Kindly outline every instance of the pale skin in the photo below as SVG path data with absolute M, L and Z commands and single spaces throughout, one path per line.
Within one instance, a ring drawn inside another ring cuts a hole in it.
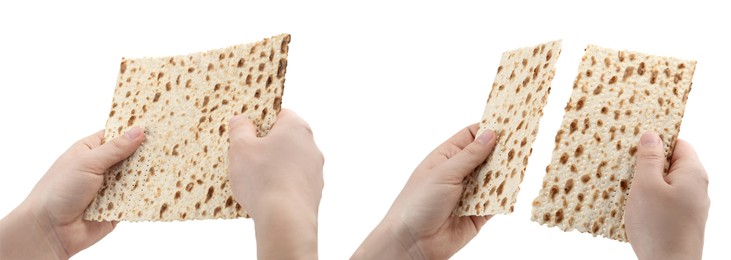
M 457 204 L 463 191 L 463 179 L 488 157 L 495 145 L 494 132 L 487 130 L 475 139 L 479 126 L 475 124 L 460 131 L 430 153 L 414 171 L 412 175 L 384 218 L 355 252 L 351 259 L 445 259 L 450 257 L 476 236 L 483 225 L 489 220 L 492 216 L 469 216 L 459 217 L 450 215 Z
M 134 153 L 144 138 L 144 134 L 139 128 L 135 127 L 125 134 L 102 145 L 103 132 L 96 133 L 77 142 L 58 158 L 23 202 L 0 222 L 0 259 L 67 259 L 100 240 L 115 228 L 116 222 L 106 222 L 86 221 L 82 219 L 84 211 L 91 202 L 102 184 L 104 171 Z
M 668 174 L 664 176 L 664 164 L 666 160 L 661 142 L 658 136 L 653 133 L 647 133 L 642 136 L 637 153 L 636 171 L 626 206 L 625 222 L 628 239 L 639 259 L 643 260 L 666 259 L 701 259 L 703 246 L 705 225 L 707 220 L 710 201 L 708 194 L 708 176 L 697 155 L 691 145 L 683 140 L 678 140 L 672 157 Z
M 255 222 L 258 254 L 261 259 L 317 258 L 317 214 L 323 186 L 322 171 L 324 160 L 314 141 L 309 126 L 291 111 L 284 110 L 267 137 L 258 139 L 249 119 L 237 117 L 230 122 L 230 179 L 235 198 L 242 203 Z M 462 191 L 462 179 L 489 156 L 494 146 L 494 133 L 487 131 L 476 139 L 477 124 L 464 129 L 434 150 L 416 169 L 385 217 L 353 255 L 352 259 L 442 259 L 450 257 L 476 236 L 489 217 L 456 217 L 450 215 Z M 102 145 L 102 132 L 81 140 L 75 144 L 56 161 L 22 204 L 0 221 L 0 259 L 66 259 L 98 241 L 114 229 L 116 223 L 83 221 L 81 216 L 101 185 L 103 171 L 131 155 L 144 139 L 144 134 L 136 127 L 128 133 Z M 701 259 L 704 231 L 710 202 L 707 191 L 708 177 L 692 147 L 680 139 L 675 148 L 668 175 L 663 175 L 664 154 L 656 134 L 645 134 L 638 146 L 636 172 L 627 204 L 626 225 L 628 238 L 639 259 Z
M 324 183 L 322 174 L 324 157 L 316 145 L 309 125 L 292 111 L 283 109 L 268 135 L 260 138 L 256 136 L 256 128 L 249 119 L 242 116 L 235 117 L 231 120 L 229 133 L 231 142 L 229 154 L 229 174 L 234 197 L 244 207 L 255 223 L 258 259 L 314 259 L 318 258 L 317 243 L 317 227 L 318 211 Z
M 491 152 L 494 146 L 494 133 L 487 131 L 475 139 L 478 126 L 472 125 L 458 133 L 437 148 L 418 166 L 384 218 L 355 252 L 351 259 L 444 259 L 449 258 L 476 236 L 480 229 L 490 217 L 458 217 L 449 215 L 458 202 L 462 189 L 462 178 L 472 172 Z M 647 133 L 639 140 L 635 177 L 627 204 L 626 217 L 626 227 L 629 241 L 640 260 L 668 259 L 701 259 L 705 225 L 710 203 L 707 191 L 708 177 L 692 147 L 682 139 L 677 142 L 668 175 L 663 177 L 665 157 L 662 144 L 655 133 Z
M 244 205 L 255 222 L 259 258 L 264 259 L 317 259 L 317 214 L 323 186 L 322 170 L 324 159 L 314 142 L 309 125 L 291 111 L 284 109 L 266 138 L 257 138 L 255 128 L 247 118 L 240 116 L 233 118 L 230 123 L 230 175 L 235 198 Z M 116 222 L 83 221 L 82 215 L 102 185 L 104 171 L 133 154 L 143 141 L 145 135 L 138 127 L 134 127 L 124 135 L 102 145 L 103 132 L 99 132 L 77 142 L 56 161 L 23 202 L 9 214 L 0 221 L 0 259 L 67 259 L 100 240 L 115 228 Z

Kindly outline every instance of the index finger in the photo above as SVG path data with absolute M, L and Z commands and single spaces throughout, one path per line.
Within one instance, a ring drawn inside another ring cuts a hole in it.
M 464 128 L 458 132 L 441 144 L 429 154 L 426 158 L 432 158 L 429 160 L 425 160 L 423 166 L 427 168 L 431 168 L 436 165 L 438 165 L 451 158 L 462 150 L 474 140 L 479 130 L 479 124 L 475 123 Z
M 104 134 L 105 130 L 101 130 L 97 132 L 78 141 L 72 146 L 69 150 L 73 152 L 82 152 L 86 151 L 91 150 L 103 144 Z
M 277 119 L 270 130 L 269 134 L 275 134 L 279 132 L 288 132 L 295 128 L 303 127 L 311 137 L 313 134 L 311 128 L 307 122 L 296 114 L 294 111 L 284 108 L 282 108 L 281 112 L 277 115 Z
M 698 174 L 698 177 L 702 178 L 707 184 L 708 180 L 708 176 L 694 148 L 686 141 L 678 139 L 674 148 L 670 166 L 669 173 L 666 178 L 673 179 L 678 177 L 678 174 L 688 173 L 693 174 Z
M 681 139 L 677 139 L 677 141 L 673 151 L 673 154 L 671 160 L 671 165 L 676 163 L 678 160 L 683 161 L 687 161 L 694 162 L 700 164 L 699 158 L 698 158 L 697 154 L 692 146 L 686 141 Z

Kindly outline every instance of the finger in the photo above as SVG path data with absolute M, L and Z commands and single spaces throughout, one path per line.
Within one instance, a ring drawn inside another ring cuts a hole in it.
M 493 215 L 489 215 L 485 216 L 470 216 L 471 219 L 475 227 L 476 231 L 478 231 L 479 232 L 484 225 L 492 216 Z
M 97 132 L 78 141 L 71 146 L 68 151 L 75 153 L 82 153 L 93 149 L 99 146 L 103 143 L 104 133 L 104 129 Z
M 141 144 L 144 138 L 144 134 L 140 128 L 135 126 L 129 130 L 123 135 L 115 138 L 110 141 L 105 143 L 90 151 L 90 153 L 88 165 L 91 166 L 91 171 L 95 173 L 101 174 L 107 169 L 125 159 L 134 153 Z
M 642 135 L 638 146 L 636 158 L 635 173 L 633 181 L 633 186 L 652 185 L 654 184 L 665 183 L 663 174 L 666 160 L 662 142 L 659 136 L 653 132 L 647 132 Z
M 86 238 L 84 247 L 88 247 L 90 245 L 94 244 L 99 241 L 114 230 L 115 226 L 114 222 L 106 221 L 99 222 L 95 221 L 84 221 L 86 225 L 84 225 L 85 229 L 86 230 L 82 230 L 87 234 L 79 235 Z M 73 248 L 69 251 L 76 252 L 86 248 Z
M 460 184 L 464 177 L 474 171 L 474 169 L 485 161 L 494 148 L 495 144 L 495 135 L 493 131 L 489 130 L 485 130 L 481 135 L 474 139 L 474 141 L 465 146 L 461 151 L 456 154 L 451 158 L 442 164 L 443 170 L 447 172 L 450 181 L 459 182 Z
M 479 124 L 473 124 L 467 127 L 466 127 L 458 132 L 436 148 L 432 153 L 438 153 L 444 156 L 448 159 L 452 157 L 457 153 L 463 149 L 468 145 L 473 142 L 476 136 L 479 129 Z
M 671 161 L 670 171 L 667 176 L 673 184 L 675 178 L 681 177 L 681 175 L 690 174 L 695 175 L 706 182 L 706 186 L 708 181 L 708 176 L 700 161 L 698 156 L 694 149 L 688 142 L 679 139 L 676 143 Z
M 673 151 L 673 155 L 671 161 L 671 165 L 679 161 L 684 161 L 690 163 L 695 163 L 700 164 L 700 161 L 695 150 L 686 140 L 678 139 L 675 146 Z
M 463 149 L 475 140 L 477 133 L 479 129 L 479 124 L 475 123 L 463 129 L 448 139 L 443 145 L 450 145 L 455 146 L 460 149 Z
M 242 114 L 243 115 L 238 115 L 229 120 L 229 134 L 230 140 L 241 140 L 239 139 L 247 140 L 257 138 L 257 129 L 251 120 L 247 116 Z
M 428 155 L 425 160 L 419 167 L 422 168 L 430 169 L 441 164 L 458 153 L 474 140 L 479 129 L 479 124 L 473 124 L 464 128 L 451 137 L 446 141 L 441 144 L 431 152 Z
M 269 134 L 273 134 L 283 132 L 289 132 L 295 129 L 301 129 L 306 130 L 309 135 L 312 135 L 312 131 L 311 128 L 307 122 L 296 114 L 294 111 L 287 109 L 283 108 L 277 117 L 277 120 L 272 127 Z

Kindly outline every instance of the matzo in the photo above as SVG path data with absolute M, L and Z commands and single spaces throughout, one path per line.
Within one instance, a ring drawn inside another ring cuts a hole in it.
M 551 162 L 547 167 L 542 189 L 533 203 L 532 220 L 550 226 L 556 226 L 565 231 L 577 230 L 625 242 L 624 210 L 634 174 L 636 146 L 643 132 L 654 131 L 660 135 L 668 158 L 671 156 L 680 126 L 696 62 L 626 51 L 616 51 L 589 45 L 581 61 L 578 75 L 573 86 L 573 93 L 567 105 L 562 125 L 555 138 L 555 146 Z
M 108 141 L 124 133 L 133 126 L 141 126 L 146 136 L 142 146 L 130 157 L 106 172 L 103 186 L 85 213 L 84 218 L 90 220 L 162 221 L 242 217 L 246 215 L 241 206 L 233 200 L 227 177 L 228 120 L 236 114 L 245 114 L 254 122 L 260 136 L 266 135 L 275 120 L 280 108 L 284 85 L 290 36 L 285 34 L 254 43 L 187 55 L 161 58 L 122 59 L 118 81 L 105 133 L 105 140 Z
M 503 53 L 477 135 L 488 129 L 495 131 L 497 139 L 495 149 L 488 159 L 465 179 L 465 189 L 462 198 L 454 212 L 455 215 L 482 215 L 507 214 L 512 212 L 529 157 L 532 152 L 531 146 L 535 139 L 551 85 L 555 73 L 554 68 L 561 50 L 561 41 L 553 41 L 533 47 L 519 49 Z

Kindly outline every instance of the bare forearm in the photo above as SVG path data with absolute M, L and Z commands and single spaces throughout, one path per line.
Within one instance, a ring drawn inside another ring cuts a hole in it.
M 45 222 L 36 218 L 31 212 L 21 205 L 0 221 L 0 259 L 68 259 L 64 250 L 57 242 L 52 239 L 55 235 L 53 229 L 48 225 L 44 225 Z
M 702 259 L 700 251 L 696 251 L 694 252 L 677 252 L 673 253 L 669 252 L 657 252 L 654 254 L 646 254 L 646 256 L 638 256 L 638 260 L 685 260 L 698 259 L 698 260 Z
M 257 246 L 258 259 L 317 259 L 318 255 L 317 232 L 317 213 L 307 213 L 300 211 L 295 208 L 283 206 L 277 209 L 268 210 L 265 212 L 259 212 L 255 219 L 255 223 Z
M 392 222 L 384 220 L 373 230 L 356 251 L 351 258 L 352 260 L 367 259 L 424 259 L 424 258 L 417 246 L 413 243 L 413 239 L 406 234 L 395 229 Z
M 682 243 L 671 245 L 658 246 L 653 248 L 642 249 L 636 248 L 635 251 L 639 260 L 679 260 L 684 259 L 688 260 L 695 259 L 699 260 L 702 259 L 703 237 L 692 239 L 687 239 Z M 687 237 L 693 237 L 692 235 Z

